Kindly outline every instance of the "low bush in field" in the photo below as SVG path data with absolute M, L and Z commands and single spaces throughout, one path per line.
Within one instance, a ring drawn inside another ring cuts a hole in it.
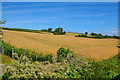
M 82 35 L 78 34 L 80 35 L 75 35 L 75 37 L 87 37 L 87 35 L 85 34 L 80 34 Z
M 60 62 L 67 57 L 68 54 L 73 54 L 73 51 L 69 50 L 71 49 L 66 49 L 63 47 L 59 48 L 59 50 L 57 52 L 57 61 Z

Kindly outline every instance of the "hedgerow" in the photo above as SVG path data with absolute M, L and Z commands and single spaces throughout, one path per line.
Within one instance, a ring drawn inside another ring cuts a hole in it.
M 12 53 L 16 53 L 17 53 L 18 57 L 19 57 L 24 54 L 25 55 L 29 58 L 30 56 L 34 62 L 35 61 L 37 60 L 38 61 L 50 61 L 51 63 L 53 55 L 51 54 L 45 55 L 45 57 L 42 53 L 38 54 L 37 52 L 32 51 L 28 49 L 27 50 L 22 48 L 17 48 L 13 46 L 8 43 L 3 42 L 3 44 L 4 54 L 10 56 L 12 59 Z M 12 51 L 13 51 L 14 52 L 12 52 Z

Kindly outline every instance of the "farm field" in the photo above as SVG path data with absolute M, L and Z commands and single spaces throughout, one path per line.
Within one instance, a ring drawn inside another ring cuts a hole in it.
M 19 31 L 3 30 L 3 40 L 8 43 L 9 43 L 18 48 L 21 48 L 28 49 L 32 50 L 36 52 L 43 53 L 44 55 L 52 53 L 55 57 L 56 55 L 56 53 L 59 48 L 62 47 L 68 48 L 72 50 L 78 54 L 78 55 L 82 55 L 87 57 L 90 58 L 97 60 L 99 60 L 106 59 L 115 55 L 118 54 L 118 48 L 116 47 L 118 44 L 118 40 L 116 39 L 94 39 L 88 38 L 74 37 L 76 33 L 68 33 L 65 35 L 54 35 L 51 33 L 46 33 L 42 34 L 38 33 L 24 32 Z

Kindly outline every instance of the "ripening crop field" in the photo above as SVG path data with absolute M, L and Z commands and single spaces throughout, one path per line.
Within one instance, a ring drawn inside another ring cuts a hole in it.
M 45 32 L 41 34 L 39 33 L 24 32 L 18 31 L 3 30 L 3 39 L 4 41 L 9 43 L 18 48 L 21 48 L 28 49 L 32 50 L 36 52 L 43 53 L 44 55 L 52 53 L 55 57 L 56 55 L 56 53 L 59 48 L 62 47 L 68 48 L 74 51 L 75 52 L 79 55 L 79 54 L 87 57 L 90 58 L 97 60 L 99 60 L 106 59 L 115 55 L 118 54 L 118 48 L 115 46 L 118 46 L 118 40 L 116 39 L 100 39 L 86 38 L 78 37 L 74 37 L 76 33 L 68 33 L 65 35 L 54 35 L 51 33 L 45 33 Z

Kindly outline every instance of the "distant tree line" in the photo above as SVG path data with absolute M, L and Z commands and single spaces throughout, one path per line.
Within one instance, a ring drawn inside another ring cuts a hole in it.
M 53 33 L 55 35 L 62 35 L 67 33 L 64 31 L 63 32 L 63 28 L 59 27 L 60 28 L 56 28 L 53 32 L 53 29 L 51 28 L 41 30 L 41 31 Z
M 111 38 L 120 39 L 120 36 L 115 36 L 117 35 L 109 36 L 107 35 L 103 36 L 100 32 L 99 34 L 91 32 L 93 33 L 90 34 L 91 36 L 88 35 L 88 32 L 84 32 L 86 33 L 84 34 L 75 35 L 75 37 L 82 37 L 93 38 L 100 39 L 107 38 Z
M 66 32 L 65 31 L 64 32 L 62 28 L 56 28 L 54 31 L 52 31 L 53 29 L 52 28 L 44 29 L 43 30 L 30 30 L 30 29 L 6 28 L 6 27 L 2 27 L 2 29 L 4 29 L 4 30 L 23 31 L 24 32 L 42 33 L 42 31 L 44 31 L 44 32 L 50 32 L 50 33 L 53 33 L 54 35 L 63 35 L 63 34 L 66 34 Z M 1 27 L 0 27 L 1 28 Z M 0 30 L 1 30 L 1 29 Z

